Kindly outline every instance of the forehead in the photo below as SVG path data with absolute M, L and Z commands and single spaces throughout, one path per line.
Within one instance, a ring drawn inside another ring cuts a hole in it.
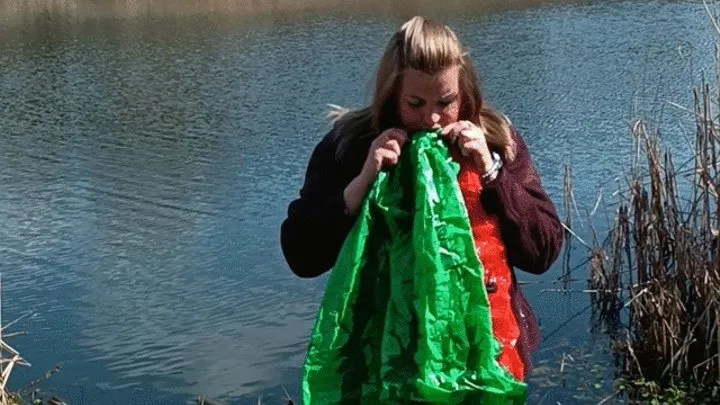
M 449 93 L 454 93 L 458 92 L 459 86 L 459 66 L 452 66 L 441 71 L 433 75 L 414 69 L 410 69 L 404 72 L 402 77 L 400 89 L 401 95 L 406 96 L 416 96 L 424 98 L 438 98 L 446 95 Z

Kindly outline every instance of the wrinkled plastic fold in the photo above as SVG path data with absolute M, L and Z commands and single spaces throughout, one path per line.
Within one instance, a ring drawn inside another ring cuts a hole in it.
M 347 237 L 328 280 L 310 339 L 302 376 L 302 397 L 305 405 L 422 403 L 512 405 L 525 403 L 525 384 L 515 379 L 497 360 L 501 348 L 493 335 L 490 310 L 483 275 L 483 267 L 476 254 L 469 219 L 457 181 L 459 167 L 451 158 L 448 148 L 436 131 L 413 134 L 393 170 L 380 173 L 361 206 L 356 223 Z

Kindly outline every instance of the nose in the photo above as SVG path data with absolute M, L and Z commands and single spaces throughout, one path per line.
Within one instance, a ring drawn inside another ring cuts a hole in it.
M 429 112 L 425 114 L 424 121 L 423 123 L 426 128 L 439 128 L 440 126 L 439 122 L 440 120 L 440 114 L 437 113 L 432 111 L 429 111 Z

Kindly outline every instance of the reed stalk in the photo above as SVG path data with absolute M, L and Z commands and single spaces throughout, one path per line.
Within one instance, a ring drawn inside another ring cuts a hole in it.
M 680 382 L 696 386 L 720 386 L 720 241 L 718 230 L 720 226 L 718 190 L 720 186 L 720 175 L 718 162 L 720 119 L 716 108 L 720 100 L 720 78 L 716 75 L 714 92 L 709 84 L 702 84 L 693 90 L 692 114 L 694 123 L 694 141 L 690 169 L 676 168 L 672 152 L 661 147 L 659 133 L 643 120 L 637 120 L 629 128 L 634 141 L 633 161 L 626 177 L 626 193 L 620 193 L 620 205 L 616 208 L 607 238 L 601 243 L 596 242 L 590 251 L 588 290 L 598 291 L 591 296 L 594 313 L 598 318 L 612 318 L 617 329 L 612 340 L 625 374 L 667 386 Z M 621 328 L 618 321 L 623 313 L 628 321 Z M 716 51 L 716 64 L 720 69 L 720 58 Z

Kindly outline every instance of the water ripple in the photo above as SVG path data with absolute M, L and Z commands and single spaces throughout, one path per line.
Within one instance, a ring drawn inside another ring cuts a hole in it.
M 13 317 L 30 310 L 37 315 L 19 325 L 33 334 L 19 346 L 37 368 L 68 362 L 67 380 L 57 380 L 71 403 L 149 403 L 180 403 L 199 393 L 241 401 L 284 384 L 293 391 L 326 279 L 298 280 L 287 269 L 278 245 L 279 227 L 291 199 L 296 198 L 310 153 L 328 127 L 323 124 L 325 104 L 361 105 L 379 53 L 395 23 L 377 16 L 372 19 L 311 18 L 294 24 L 281 19 L 247 25 L 201 19 L 135 22 L 108 20 L 100 24 L 75 25 L 39 22 L 0 40 L 0 258 L 3 286 L 3 317 Z M 492 104 L 510 115 L 525 138 L 547 190 L 560 207 L 564 163 L 573 156 L 577 201 L 594 203 L 596 190 L 619 174 L 618 158 L 629 143 L 627 120 L 642 115 L 661 116 L 654 106 L 659 99 L 687 102 L 688 81 L 712 63 L 712 38 L 702 5 L 690 3 L 616 2 L 584 6 L 563 6 L 490 15 L 467 14 L 448 21 L 466 41 L 482 74 L 486 94 Z M 557 314 L 577 307 L 531 290 L 528 294 L 546 328 L 562 323 Z M 694 43 L 694 60 L 678 57 L 677 49 L 689 38 L 703 38 Z M 583 341 L 582 327 L 571 327 L 566 337 Z M 660 118 L 671 123 L 684 118 L 665 110 Z M 665 133 L 670 143 L 682 143 L 676 132 Z M 557 277 L 557 267 L 542 278 Z

